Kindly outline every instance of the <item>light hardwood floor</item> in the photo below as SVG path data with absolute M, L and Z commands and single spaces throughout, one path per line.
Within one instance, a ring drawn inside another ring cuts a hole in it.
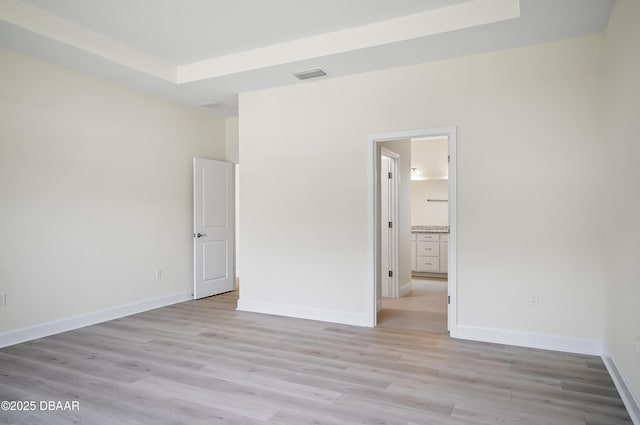
M 439 334 L 447 334 L 447 280 L 440 278 L 412 278 L 412 291 L 400 298 L 382 298 L 382 310 L 378 312 L 377 319 L 378 326 L 399 329 L 410 329 Z
M 420 424 L 619 425 L 631 422 L 600 358 L 451 339 L 445 336 L 407 330 L 357 327 L 239 312 L 235 311 L 236 293 L 175 305 L 14 346 L 0 349 L 0 400 L 78 400 L 81 410 L 70 412 L 0 412 L 0 423 L 31 424 L 276 424 L 289 425 L 324 424 L 328 425 L 361 424 L 414 425 Z

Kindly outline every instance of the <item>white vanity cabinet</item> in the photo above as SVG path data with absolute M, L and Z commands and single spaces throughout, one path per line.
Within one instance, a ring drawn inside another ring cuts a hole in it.
M 448 269 L 447 264 L 448 250 L 448 234 L 437 233 L 412 232 L 411 237 L 411 271 L 419 273 L 429 273 L 446 274 Z
M 438 273 L 440 267 L 439 254 L 440 256 L 439 241 L 439 234 L 435 233 L 418 233 L 416 240 L 416 271 Z

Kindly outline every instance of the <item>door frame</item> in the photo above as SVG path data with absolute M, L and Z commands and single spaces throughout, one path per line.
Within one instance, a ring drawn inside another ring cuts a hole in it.
M 235 230 L 235 213 L 236 209 L 235 182 L 235 164 L 225 161 L 193 157 L 193 185 L 192 189 L 193 197 L 193 222 L 193 287 L 192 296 L 194 300 L 234 290 L 236 285 L 235 242 L 236 237 Z M 226 178 L 224 189 L 225 201 L 225 226 L 205 223 L 204 210 L 206 203 L 202 193 L 204 191 L 211 193 L 203 181 L 201 172 L 208 167 L 215 167 L 219 171 L 224 171 Z M 225 278 L 213 278 L 206 282 L 203 276 L 206 262 L 203 258 L 204 252 L 204 244 L 220 243 L 225 242 L 225 256 L 224 268 L 226 272 Z M 216 283 L 210 281 L 218 279 Z
M 377 192 L 376 177 L 380 171 L 377 166 L 377 151 L 378 143 L 386 141 L 443 136 L 448 137 L 448 151 L 449 155 L 448 174 L 448 189 L 449 193 L 448 212 L 449 217 L 448 274 L 448 294 L 449 298 L 448 313 L 448 327 L 450 336 L 457 337 L 458 309 L 457 282 L 458 278 L 457 255 L 457 159 L 456 151 L 457 141 L 457 126 L 374 134 L 368 137 L 367 149 L 369 214 L 368 215 L 369 235 L 368 239 L 369 265 L 367 292 L 367 310 L 368 322 L 371 327 L 376 327 L 377 307 L 376 296 L 377 266 L 376 243 L 379 231 L 377 223 L 377 207 L 378 197 Z
M 390 221 L 394 223 L 389 234 L 390 241 L 388 245 L 391 249 L 390 261 L 388 265 L 389 269 L 393 271 L 393 276 L 387 281 L 388 289 L 388 293 L 391 297 L 395 298 L 399 297 L 399 274 L 398 270 L 399 258 L 399 244 L 397 223 L 399 210 L 398 205 L 398 193 L 399 187 L 398 183 L 400 164 L 400 156 L 396 153 L 381 146 L 380 151 L 380 157 L 384 156 L 389 158 L 391 166 L 390 168 L 393 176 L 389 189 L 389 194 L 388 199 L 391 199 L 390 216 Z M 376 310 L 380 307 L 376 301 Z M 382 221 L 380 224 L 380 231 L 382 231 Z M 384 278 L 384 273 L 381 277 Z

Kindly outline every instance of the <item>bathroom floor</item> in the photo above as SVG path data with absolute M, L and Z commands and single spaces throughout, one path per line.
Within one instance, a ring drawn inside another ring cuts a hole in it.
M 439 278 L 413 278 L 412 283 L 413 290 L 401 298 L 382 298 L 382 310 L 377 314 L 378 326 L 386 328 L 409 329 L 439 334 L 447 334 L 447 280 Z

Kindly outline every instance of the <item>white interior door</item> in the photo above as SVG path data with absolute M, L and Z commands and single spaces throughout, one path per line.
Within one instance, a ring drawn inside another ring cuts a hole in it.
M 391 254 L 390 249 L 390 234 L 388 224 L 390 222 L 389 183 L 388 174 L 390 171 L 390 160 L 387 156 L 381 155 L 381 188 L 380 186 L 381 219 L 380 235 L 381 263 L 380 267 L 381 273 L 381 287 L 382 297 L 392 297 L 390 285 L 391 281 L 390 277 L 388 277 L 388 273 L 391 269 L 390 258 Z
M 234 290 L 234 260 L 235 190 L 234 185 L 235 181 L 234 164 L 226 162 L 198 158 L 194 158 L 193 166 L 194 170 L 194 300 Z
M 381 149 L 381 186 L 380 190 L 381 204 L 381 268 L 382 296 L 396 298 L 399 296 L 398 279 L 398 246 L 397 223 L 397 167 L 398 155 L 385 149 Z

